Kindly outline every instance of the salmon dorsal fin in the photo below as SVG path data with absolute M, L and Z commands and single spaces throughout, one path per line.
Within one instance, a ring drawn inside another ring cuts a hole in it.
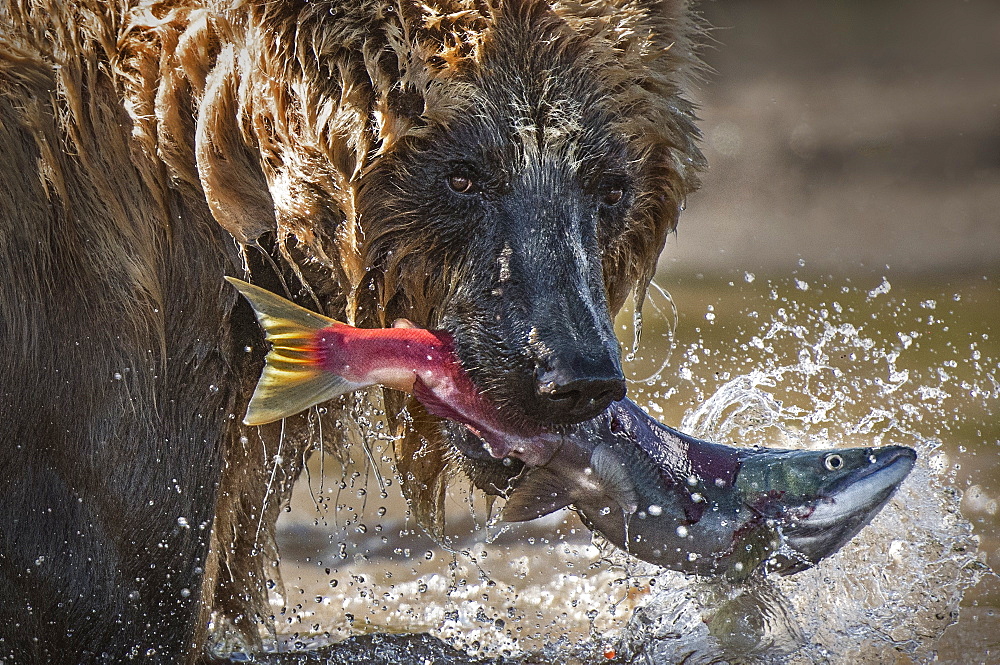
M 561 480 L 551 471 L 543 467 L 537 467 L 529 470 L 508 498 L 501 512 L 501 519 L 510 522 L 521 522 L 538 518 L 565 507 L 572 503 L 569 490 Z
M 243 423 L 249 425 L 261 425 L 293 415 L 318 403 L 363 387 L 316 366 L 312 356 L 315 340 L 318 332 L 339 322 L 303 308 L 288 300 L 262 288 L 231 277 L 225 277 L 249 302 L 272 347 L 265 357 L 265 365 L 250 402 Z

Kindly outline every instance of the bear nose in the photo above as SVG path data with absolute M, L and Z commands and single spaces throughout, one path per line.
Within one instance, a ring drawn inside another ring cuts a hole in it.
M 536 391 L 540 419 L 556 423 L 576 423 L 596 417 L 613 402 L 624 398 L 626 391 L 625 379 L 615 364 L 609 363 L 579 366 L 574 370 L 571 366 L 559 363 L 545 368 L 539 366 L 536 370 Z

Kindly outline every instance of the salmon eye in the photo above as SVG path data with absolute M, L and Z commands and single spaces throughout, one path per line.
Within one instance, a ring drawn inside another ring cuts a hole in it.
M 473 192 L 475 188 L 474 184 L 471 178 L 461 175 L 455 174 L 448 177 L 448 184 L 451 189 L 457 193 L 468 194 Z
M 841 469 L 844 464 L 843 458 L 838 454 L 829 454 L 824 459 L 824 465 L 827 470 L 834 471 Z

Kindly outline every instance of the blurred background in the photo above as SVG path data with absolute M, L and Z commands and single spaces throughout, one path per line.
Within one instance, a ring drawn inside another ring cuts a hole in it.
M 811 272 L 883 272 L 939 280 L 954 274 L 996 277 L 1000 266 L 1000 4 L 994 0 L 767 0 L 716 0 L 701 3 L 701 11 L 714 28 L 703 58 L 714 70 L 696 93 L 701 105 L 703 145 L 710 166 L 700 193 L 692 196 L 677 235 L 664 254 L 665 268 L 701 272 L 739 269 L 777 271 L 798 267 L 800 257 Z

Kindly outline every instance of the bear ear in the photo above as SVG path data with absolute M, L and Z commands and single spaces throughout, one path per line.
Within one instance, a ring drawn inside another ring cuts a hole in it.
M 265 233 L 276 229 L 274 206 L 268 185 L 260 165 L 259 156 L 249 149 L 238 125 L 238 106 L 235 87 L 234 60 L 231 53 L 223 52 L 219 58 L 219 63 L 207 80 L 204 94 L 199 109 L 195 140 L 195 147 L 199 177 L 211 212 L 218 223 L 243 244 L 251 243 Z
M 411 85 L 393 87 L 386 95 L 386 105 L 389 111 L 416 124 L 423 124 L 422 116 L 425 110 L 426 102 L 424 96 Z

